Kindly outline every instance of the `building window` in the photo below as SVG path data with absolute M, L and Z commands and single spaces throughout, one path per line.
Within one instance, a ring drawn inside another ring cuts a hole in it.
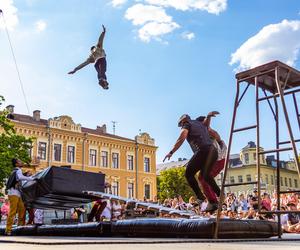
M 96 166 L 97 151 L 94 149 L 90 149 L 89 160 L 89 165 L 92 166 Z
M 119 153 L 112 153 L 112 167 L 115 168 L 119 168 Z
M 245 155 L 245 164 L 248 164 L 249 162 L 249 154 L 247 153 L 245 153 L 244 157 Z
M 251 175 L 246 175 L 247 182 L 251 182 L 252 180 L 251 179 Z
M 294 179 L 294 184 L 295 188 L 298 188 L 298 180 L 296 179 Z
M 285 179 L 285 186 L 287 187 L 288 186 L 287 177 L 285 177 L 284 181 Z
M 144 171 L 146 172 L 150 172 L 150 158 L 146 157 L 144 159 Z
M 238 176 L 238 182 L 241 183 L 243 182 L 243 176 L 239 175 L 241 176 Z
M 150 199 L 150 184 L 145 184 L 144 188 L 145 188 L 144 196 L 146 199 Z
M 127 197 L 129 198 L 133 198 L 134 194 L 134 184 L 132 183 L 128 183 L 127 190 L 127 195 L 128 193 Z
M 270 184 L 269 183 L 268 175 L 266 173 L 265 178 L 266 184 Z
M 115 195 L 119 195 L 119 182 L 115 181 L 111 183 L 113 184 L 111 186 L 112 192 L 112 194 Z
M 108 167 L 108 152 L 106 151 L 101 151 L 101 166 L 104 167 Z
M 271 175 L 271 185 L 274 185 L 274 177 L 275 176 Z
M 256 153 L 253 154 L 254 161 L 256 161 Z
M 61 161 L 61 149 L 62 145 L 60 144 L 56 144 L 55 142 L 54 147 L 54 161 Z
M 128 170 L 133 170 L 133 155 L 128 155 L 127 158 L 127 166 Z
M 289 187 L 292 187 L 292 180 L 293 179 L 289 178 Z
M 280 177 L 280 185 L 283 186 L 283 177 Z
M 38 155 L 39 159 L 44 160 L 46 160 L 46 153 L 47 143 L 43 142 L 39 142 L 38 147 Z
M 230 183 L 233 183 L 231 184 L 235 183 L 234 176 L 230 176 Z
M 67 149 L 67 162 L 70 163 L 74 163 L 75 161 L 75 147 L 73 146 L 68 146 Z

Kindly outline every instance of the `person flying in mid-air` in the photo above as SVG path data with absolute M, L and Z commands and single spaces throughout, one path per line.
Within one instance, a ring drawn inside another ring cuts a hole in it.
M 77 71 L 91 63 L 95 63 L 94 66 L 98 74 L 99 85 L 104 89 L 108 89 L 108 84 L 106 74 L 106 64 L 107 66 L 106 60 L 106 56 L 105 52 L 103 48 L 103 42 L 106 31 L 106 29 L 103 24 L 102 26 L 103 30 L 98 40 L 98 42 L 96 46 L 92 46 L 91 49 L 91 53 L 89 57 L 88 57 L 86 61 L 79 65 L 67 74 L 73 74 Z

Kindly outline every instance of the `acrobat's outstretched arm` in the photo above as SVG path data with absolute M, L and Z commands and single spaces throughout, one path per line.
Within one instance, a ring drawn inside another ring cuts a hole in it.
M 103 48 L 103 44 L 104 38 L 106 31 L 106 29 L 104 25 L 102 25 L 103 30 L 98 40 L 97 47 L 101 48 L 102 50 Z
M 217 111 L 211 111 L 213 112 L 209 112 L 206 117 L 204 121 L 203 122 L 204 125 L 208 127 L 210 126 L 211 118 L 212 117 L 214 117 L 220 113 Z
M 76 67 L 71 71 L 67 73 L 69 74 L 73 74 L 77 71 L 91 63 L 91 61 L 89 57 L 87 60 Z

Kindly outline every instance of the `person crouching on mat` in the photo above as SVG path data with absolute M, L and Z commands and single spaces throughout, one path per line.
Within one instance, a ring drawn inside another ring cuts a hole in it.
M 222 171 L 224 167 L 227 148 L 225 143 L 221 138 L 217 131 L 213 130 L 210 126 L 210 121 L 212 116 L 201 116 L 197 118 L 196 119 L 196 120 L 208 126 L 208 131 L 210 136 L 213 141 L 213 143 L 216 148 L 218 152 L 218 158 L 212 169 L 210 173 L 210 176 L 214 178 Z M 216 194 L 211 187 L 205 180 L 201 174 L 199 174 L 198 179 L 203 189 L 205 196 L 212 202 L 208 205 L 207 210 L 213 211 L 217 209 L 216 203 L 217 205 L 218 201 L 217 196 Z M 215 111 L 210 113 L 211 114 L 219 114 Z M 213 206 L 211 205 L 214 204 Z
M 199 187 L 195 174 L 200 171 L 201 174 L 206 181 L 213 190 L 219 197 L 220 193 L 220 189 L 214 179 L 210 174 L 211 171 L 217 159 L 218 155 L 216 148 L 213 145 L 213 143 L 209 135 L 206 125 L 195 120 L 191 120 L 190 115 L 185 114 L 180 117 L 178 122 L 178 126 L 181 127 L 181 131 L 179 137 L 176 142 L 172 149 L 165 157 L 163 161 L 167 159 L 169 160 L 172 156 L 180 147 L 186 138 L 194 154 L 186 165 L 186 169 L 185 176 L 189 184 L 197 197 L 198 202 L 200 207 L 205 198 L 205 197 Z M 216 206 L 215 201 L 209 200 L 212 206 Z
M 102 25 L 103 30 L 98 40 L 98 42 L 96 46 L 92 46 L 91 49 L 91 53 L 87 60 L 78 66 L 73 70 L 67 73 L 69 74 L 73 74 L 77 71 L 91 63 L 95 63 L 94 66 L 97 72 L 97 73 L 99 84 L 103 89 L 109 89 L 106 74 L 106 68 L 107 64 L 106 59 L 106 54 L 103 48 L 103 42 L 106 31 L 106 28 Z

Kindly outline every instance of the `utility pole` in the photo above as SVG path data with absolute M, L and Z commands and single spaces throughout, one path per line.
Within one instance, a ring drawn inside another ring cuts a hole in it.
M 111 121 L 113 125 L 113 133 L 115 136 L 116 125 L 117 121 Z

